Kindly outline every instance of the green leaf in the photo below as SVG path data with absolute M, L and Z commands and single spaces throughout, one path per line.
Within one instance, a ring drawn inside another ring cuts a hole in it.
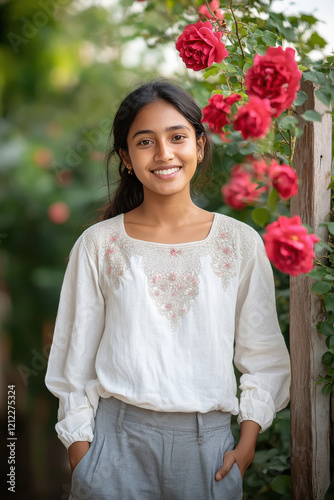
M 334 355 L 328 351 L 324 353 L 322 357 L 322 363 L 327 366 L 331 366 L 334 361 Z
M 320 279 L 324 277 L 327 273 L 327 270 L 320 268 L 310 271 L 307 275 L 307 276 L 313 279 Z
M 328 293 L 332 288 L 332 287 L 331 283 L 320 281 L 318 281 L 312 285 L 311 290 L 312 293 L 321 294 L 321 295 L 324 294 Z
M 316 24 L 318 21 L 318 19 L 311 15 L 302 14 L 300 17 L 300 20 L 305 22 L 309 24 L 310 25 Z
M 323 222 L 325 223 L 320 223 L 319 226 L 326 226 L 330 234 L 334 235 L 334 222 Z
M 243 70 L 245 74 L 249 68 L 253 66 L 253 63 L 248 63 L 248 62 L 243 66 Z
M 258 207 L 260 208 L 255 208 L 251 213 L 252 220 L 261 227 L 263 227 L 270 221 L 271 215 L 269 211 L 266 208 L 262 207 Z
M 275 212 L 276 210 L 278 198 L 278 193 L 276 189 L 274 188 L 272 188 L 268 198 L 268 207 L 271 212 Z
M 265 55 L 267 50 L 267 47 L 261 44 L 255 47 L 255 52 L 259 54 L 260 55 Z
M 328 336 L 326 340 L 327 342 L 328 340 L 328 347 L 331 353 L 333 353 L 334 343 L 334 336 Z
M 309 45 L 313 48 L 323 48 L 327 45 L 327 41 L 322 38 L 318 33 L 315 32 L 314 31 L 308 41 Z
M 296 117 L 292 116 L 284 116 L 278 120 L 278 126 L 283 129 L 288 127 L 290 125 L 294 125 L 298 123 L 298 119 Z
M 326 250 L 330 252 L 331 254 L 333 251 L 333 249 L 327 244 L 323 241 L 318 241 L 320 242 L 316 243 L 315 248 L 317 252 L 321 252 L 322 250 Z
M 301 137 L 303 135 L 304 131 L 302 128 L 296 127 L 295 128 L 294 134 L 291 135 L 293 135 L 297 138 Z
M 217 75 L 220 70 L 220 68 L 218 67 L 211 67 L 211 68 L 205 71 L 203 75 L 204 79 L 206 79 L 210 77 L 211 76 Z
M 236 71 L 236 66 L 227 62 L 223 61 L 218 66 L 219 68 L 225 72 L 230 72 L 235 73 Z M 236 59 L 234 58 L 233 58 L 234 60 Z M 233 62 L 232 60 L 231 62 Z
M 305 119 L 303 120 L 310 121 L 314 121 L 321 122 L 322 118 L 322 116 L 317 112 L 313 110 L 308 110 L 300 116 Z
M 326 294 L 324 300 L 325 304 L 325 308 L 327 312 L 333 312 L 334 310 L 334 293 L 330 293 L 332 294 Z
M 331 324 L 324 322 L 318 322 L 316 326 L 318 332 L 326 336 L 329 336 L 334 335 L 334 326 Z
M 279 475 L 274 478 L 274 479 L 270 484 L 271 489 L 277 493 L 281 495 L 287 495 L 291 492 L 290 491 L 291 476 L 285 475 Z
M 326 85 L 327 81 L 326 75 L 324 73 L 317 71 L 308 71 L 303 73 L 303 77 L 306 81 L 307 80 L 311 81 L 315 83 L 319 83 L 321 85 Z
M 333 386 L 331 382 L 330 383 L 326 383 L 323 387 L 321 391 L 324 396 L 328 396 L 332 393 L 333 389 Z
M 263 42 L 267 45 L 271 47 L 275 47 L 276 45 L 276 40 L 275 36 L 274 38 L 264 35 L 261 38 Z
M 315 91 L 315 93 L 316 97 L 327 106 L 329 106 L 331 102 L 331 94 L 322 90 L 319 89 Z
M 299 106 L 305 103 L 307 99 L 307 95 L 306 93 L 302 91 L 298 91 L 297 94 L 297 96 L 294 102 L 293 103 L 294 106 Z

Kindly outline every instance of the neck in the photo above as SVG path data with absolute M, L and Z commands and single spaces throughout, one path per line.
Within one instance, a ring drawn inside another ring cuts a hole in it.
M 153 225 L 162 226 L 179 226 L 185 223 L 197 212 L 201 210 L 195 205 L 191 199 L 189 190 L 187 193 L 178 193 L 171 195 L 162 196 L 151 192 L 147 194 L 144 189 L 144 201 L 137 210 L 140 211 L 140 215 L 148 222 Z

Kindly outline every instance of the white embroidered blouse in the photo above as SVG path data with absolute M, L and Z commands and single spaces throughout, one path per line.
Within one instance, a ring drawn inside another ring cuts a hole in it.
M 93 441 L 94 420 L 99 398 L 113 396 L 132 405 L 163 412 L 205 412 L 216 410 L 238 414 L 238 421 L 252 420 L 260 424 L 262 432 L 270 426 L 276 413 L 287 405 L 289 398 L 290 366 L 287 349 L 277 321 L 272 271 L 261 238 L 255 230 L 245 224 L 215 212 L 210 232 L 204 240 L 179 244 L 154 243 L 131 238 L 125 231 L 123 214 L 96 224 L 84 231 L 72 248 L 62 288 L 55 329 L 45 381 L 48 388 L 60 401 L 56 430 L 61 441 L 67 448 L 75 441 Z M 240 405 L 236 395 L 236 381 L 232 361 L 242 374 L 240 381 Z

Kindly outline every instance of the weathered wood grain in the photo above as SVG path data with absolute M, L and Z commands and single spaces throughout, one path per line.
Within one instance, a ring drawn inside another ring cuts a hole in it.
M 303 275 L 291 279 L 290 320 L 290 346 L 292 373 L 291 396 L 291 454 L 292 500 L 322 500 L 330 483 L 330 400 L 321 394 L 321 386 L 316 385 L 317 375 L 326 373 L 321 358 L 326 349 L 323 335 L 319 334 L 314 325 L 322 319 L 322 307 L 320 299 L 310 292 L 312 281 L 307 277 Z M 300 215 L 303 223 L 310 225 L 316 234 L 326 240 L 327 236 L 325 227 L 319 228 L 319 223 L 328 220 L 330 209 L 330 192 L 327 188 L 331 178 L 331 154 L 332 132 L 331 115 L 324 113 L 328 109 L 314 95 L 314 83 L 305 81 L 300 89 L 307 93 L 308 98 L 305 104 L 298 109 L 300 115 L 307 109 L 313 109 L 324 115 L 321 123 L 300 121 L 304 129 L 304 135 L 297 141 L 293 164 L 300 178 L 298 196 L 291 199 L 291 215 Z

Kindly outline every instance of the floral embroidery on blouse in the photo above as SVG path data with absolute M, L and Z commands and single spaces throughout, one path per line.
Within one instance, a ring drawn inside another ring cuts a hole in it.
M 199 293 L 200 282 L 201 256 L 212 255 L 211 265 L 214 272 L 221 280 L 223 289 L 227 290 L 232 279 L 242 272 L 253 250 L 255 243 L 249 232 L 253 230 L 247 226 L 227 217 L 216 213 L 211 232 L 208 237 L 202 241 L 171 245 L 165 244 L 156 244 L 130 238 L 126 233 L 124 228 L 121 214 L 113 219 L 112 233 L 107 226 L 107 232 L 103 239 L 102 254 L 106 272 L 116 291 L 119 287 L 121 278 L 129 267 L 131 256 L 136 254 L 141 256 L 144 271 L 146 275 L 149 294 L 156 306 L 159 313 L 168 319 L 173 331 L 177 330 L 181 318 L 188 313 L 194 300 Z
M 122 277 L 125 271 L 125 270 L 129 268 L 130 263 L 131 249 L 131 244 L 129 245 L 125 239 L 118 234 L 114 233 L 110 235 L 106 244 L 105 253 L 105 257 L 107 272 L 116 289 L 119 287 L 121 275 Z

